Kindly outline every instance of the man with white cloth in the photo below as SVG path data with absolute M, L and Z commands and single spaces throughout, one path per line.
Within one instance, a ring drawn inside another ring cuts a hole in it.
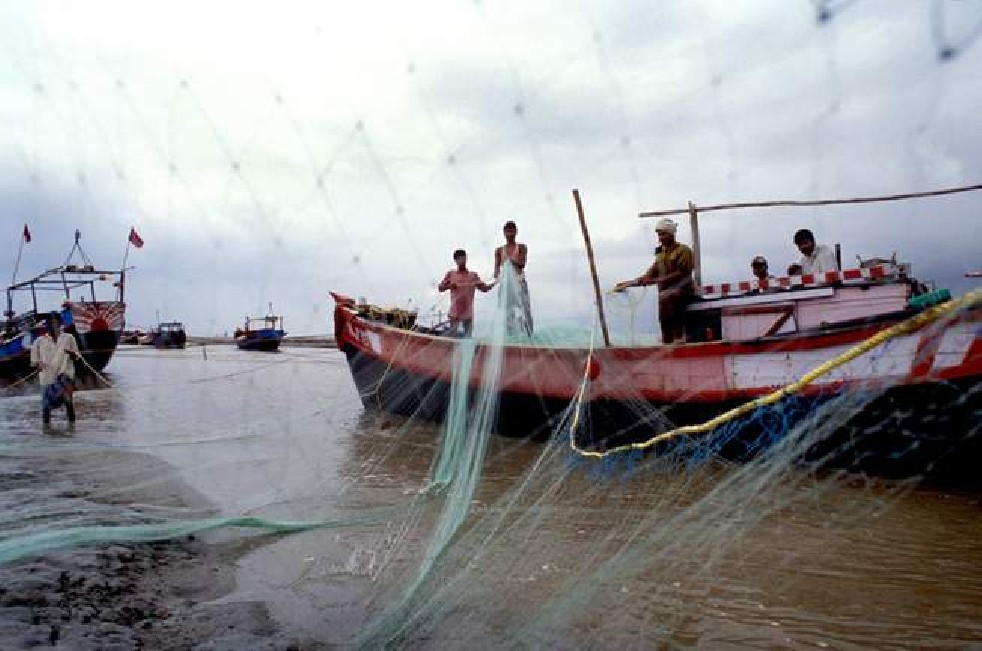
M 834 252 L 827 245 L 816 245 L 813 233 L 808 229 L 799 229 L 794 236 L 794 243 L 802 254 L 800 262 L 801 274 L 821 274 L 832 271 L 838 271 L 839 269 Z
M 73 334 L 61 332 L 61 317 L 56 311 L 49 315 L 47 322 L 47 331 L 33 343 L 31 350 L 31 365 L 40 369 L 39 383 L 42 389 L 42 420 L 45 425 L 50 424 L 52 410 L 62 405 L 66 407 L 68 421 L 73 424 L 76 418 L 72 397 L 75 373 L 74 361 L 79 358 L 79 349 Z

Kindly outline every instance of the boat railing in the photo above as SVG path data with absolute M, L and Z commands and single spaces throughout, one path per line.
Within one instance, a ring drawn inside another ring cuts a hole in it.
M 825 286 L 846 285 L 858 285 L 892 283 L 908 283 L 912 280 L 910 276 L 911 268 L 909 263 L 889 263 L 837 271 L 770 278 L 765 280 L 757 279 L 707 285 L 701 287 L 700 296 L 705 300 L 724 298 L 775 291 L 805 289 Z

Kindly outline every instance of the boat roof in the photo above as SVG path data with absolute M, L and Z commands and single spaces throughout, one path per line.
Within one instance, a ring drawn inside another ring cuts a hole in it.
M 48 270 L 30 279 L 12 284 L 7 287 L 8 292 L 34 287 L 38 289 L 64 289 L 66 285 L 70 288 L 85 285 L 100 280 L 107 280 L 111 277 L 123 275 L 120 270 L 100 270 L 91 265 L 81 265 L 70 264 L 59 266 Z

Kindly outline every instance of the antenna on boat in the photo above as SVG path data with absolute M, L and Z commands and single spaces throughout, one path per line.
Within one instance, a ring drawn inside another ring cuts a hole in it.
M 82 248 L 80 244 L 81 233 L 79 229 L 76 229 L 74 236 L 74 244 L 67 257 L 64 263 L 66 266 L 70 264 L 75 252 L 76 252 L 77 250 L 85 264 L 91 266 L 92 264 L 90 260 Z
M 14 267 L 12 276 L 11 285 L 16 284 L 16 278 L 18 271 L 24 244 L 30 242 L 31 236 L 27 224 L 25 224 L 23 232 L 19 240 L 19 245 Z

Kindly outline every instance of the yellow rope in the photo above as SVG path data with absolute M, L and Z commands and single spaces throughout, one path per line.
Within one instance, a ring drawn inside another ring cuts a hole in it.
M 644 441 L 622 445 L 603 451 L 583 450 L 576 445 L 575 434 L 570 437 L 572 449 L 581 456 L 593 458 L 602 458 L 612 454 L 634 450 L 644 450 L 662 442 L 684 435 L 707 433 L 724 424 L 742 416 L 760 407 L 773 404 L 799 391 L 822 376 L 894 338 L 914 332 L 954 312 L 974 307 L 982 302 L 982 290 L 975 290 L 961 297 L 930 308 L 902 322 L 880 332 L 807 373 L 798 380 L 769 394 L 743 404 L 701 424 L 681 426 L 655 436 Z M 582 390 L 577 399 L 582 399 Z

